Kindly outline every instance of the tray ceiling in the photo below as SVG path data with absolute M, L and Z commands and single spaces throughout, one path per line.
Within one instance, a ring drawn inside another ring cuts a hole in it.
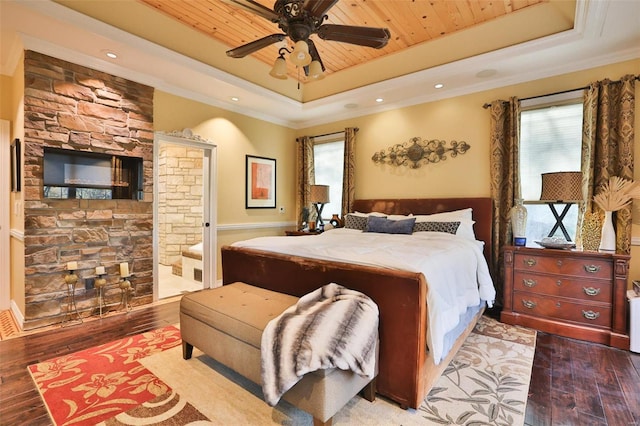
M 389 28 L 392 37 L 384 49 L 375 49 L 344 43 L 325 41 L 315 35 L 311 37 L 316 45 L 325 65 L 327 75 L 427 42 L 548 2 L 548 0 L 493 0 L 489 1 L 449 0 L 395 0 L 391 1 L 343 0 L 338 2 L 327 12 L 328 18 L 324 23 Z M 218 0 L 194 0 L 186 1 L 164 0 L 139 0 L 175 20 L 219 41 L 231 48 L 236 47 L 274 33 L 283 33 L 276 24 L 231 4 Z M 253 56 L 271 67 L 278 55 L 279 43 L 257 51 Z M 288 74 L 293 78 L 299 78 L 295 65 L 288 62 Z M 262 5 L 273 10 L 274 0 L 255 0 Z M 505 31 L 504 37 L 510 37 Z M 288 46 L 293 46 L 289 39 Z

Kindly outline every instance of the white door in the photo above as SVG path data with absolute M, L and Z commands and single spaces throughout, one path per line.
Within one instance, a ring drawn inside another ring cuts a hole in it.
M 162 299 L 205 288 L 212 288 L 216 279 L 216 224 L 215 188 L 216 146 L 198 139 L 169 135 L 157 132 L 154 139 L 154 300 Z

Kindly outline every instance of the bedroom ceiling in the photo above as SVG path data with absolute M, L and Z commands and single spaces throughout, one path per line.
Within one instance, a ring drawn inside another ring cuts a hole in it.
M 389 28 L 392 37 L 383 49 L 375 49 L 349 44 L 322 40 L 317 35 L 311 36 L 325 65 L 327 75 L 430 41 L 539 5 L 548 0 L 504 0 L 482 1 L 454 0 L 399 0 L 389 1 L 343 0 L 337 2 L 327 13 L 328 18 L 322 23 Z M 242 9 L 236 5 L 218 0 L 194 0 L 186 1 L 164 0 L 139 0 L 177 21 L 233 48 L 275 33 L 283 33 L 276 24 Z M 253 56 L 271 67 L 282 44 L 275 44 L 257 51 Z M 298 79 L 297 69 L 291 62 L 287 61 L 289 77 Z M 254 0 L 273 11 L 274 0 Z M 286 46 L 292 47 L 290 39 Z
M 383 50 L 368 49 L 358 54 L 321 53 L 331 72 L 321 81 L 297 83 L 296 79 L 278 80 L 267 75 L 276 56 L 266 52 L 264 61 L 252 55 L 242 59 L 228 58 L 225 51 L 242 43 L 276 31 L 275 25 L 216 0 L 211 0 L 216 7 L 226 7 L 227 20 L 242 28 L 242 34 L 228 34 L 239 39 L 223 42 L 138 0 L 40 0 L 1 0 L 0 5 L 0 73 L 13 75 L 22 49 L 29 49 L 155 87 L 159 90 L 292 128 L 302 128 L 548 77 L 628 60 L 640 58 L 640 1 L 630 0 L 466 1 L 438 0 L 342 0 L 328 13 L 335 20 L 347 15 L 358 24 L 385 26 L 391 30 L 392 40 Z M 472 22 L 471 16 L 480 15 L 477 5 L 484 5 L 487 14 L 506 13 L 458 31 L 454 30 Z M 395 10 L 408 12 L 416 4 L 427 10 L 412 25 L 408 16 L 399 16 Z M 436 18 L 448 28 L 443 35 L 424 24 Z M 166 0 L 166 4 L 204 5 L 206 0 Z M 341 50 L 357 48 L 335 42 L 324 43 L 335 45 L 321 48 Z M 106 51 L 115 51 L 119 57 L 114 60 L 105 57 Z M 197 15 L 204 23 L 209 13 L 206 8 Z M 435 39 L 419 41 L 416 33 Z M 365 54 L 383 53 L 380 57 L 361 57 Z M 436 83 L 445 84 L 443 89 L 433 88 Z M 271 0 L 258 0 L 267 5 Z

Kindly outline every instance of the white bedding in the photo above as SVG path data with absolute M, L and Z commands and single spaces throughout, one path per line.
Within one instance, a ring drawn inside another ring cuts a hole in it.
M 446 354 L 443 351 L 443 342 L 445 334 L 455 328 L 459 321 L 459 317 L 469 307 L 479 305 L 483 299 L 490 307 L 495 299 L 495 290 L 483 252 L 483 243 L 440 232 L 417 232 L 410 235 L 386 234 L 364 232 L 357 230 L 340 228 L 331 230 L 315 236 L 293 237 L 261 237 L 234 243 L 233 246 L 251 248 L 305 257 L 354 263 L 423 273 L 427 281 L 428 325 L 427 342 L 437 365 Z

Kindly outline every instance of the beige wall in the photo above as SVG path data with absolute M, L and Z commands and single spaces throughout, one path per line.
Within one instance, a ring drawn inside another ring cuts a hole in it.
M 154 99 L 154 124 L 157 131 L 170 131 L 191 128 L 194 133 L 213 142 L 217 147 L 217 195 L 218 253 L 221 246 L 236 241 L 262 235 L 283 235 L 286 223 L 295 221 L 295 140 L 294 131 L 288 128 L 162 92 L 156 91 Z M 276 209 L 245 209 L 245 157 L 248 154 L 276 159 Z M 221 278 L 220 260 L 218 255 L 217 276 Z M 285 214 L 279 214 L 279 206 L 285 206 Z
M 23 237 L 24 227 L 23 193 L 10 192 L 9 203 L 0 207 L 10 209 L 10 227 L 12 231 L 10 242 L 11 269 L 10 276 L 11 283 L 10 294 L 11 301 L 17 306 L 20 312 L 24 312 L 25 299 L 24 272 L 24 241 Z M 24 114 L 23 103 L 24 81 L 24 55 L 19 60 L 13 76 L 0 75 L 0 118 L 10 121 L 11 140 L 18 138 L 24 143 Z
M 333 132 L 348 127 L 359 127 L 356 152 L 356 198 L 385 197 L 489 196 L 489 112 L 481 107 L 484 103 L 513 96 L 523 98 L 581 87 L 592 81 L 608 78 L 615 80 L 626 74 L 640 72 L 640 59 L 556 77 L 495 89 L 475 94 L 403 108 L 300 130 L 294 130 L 159 91 L 155 93 L 154 121 L 156 130 L 168 131 L 187 128 L 217 144 L 218 166 L 218 246 L 260 235 L 279 235 L 287 226 L 281 224 L 295 221 L 295 137 Z M 409 140 L 413 135 L 429 139 L 465 140 L 472 148 L 464 155 L 416 170 L 403 170 L 374 164 L 371 158 L 374 152 Z M 277 206 L 285 206 L 286 213 L 280 215 L 277 209 L 244 209 L 245 154 L 277 158 Z M 19 272 L 14 283 L 24 276 L 22 262 L 24 246 L 13 241 L 12 248 L 12 271 Z M 0 85 L 3 94 L 10 87 L 24 87 L 21 78 L 23 70 L 20 66 L 14 79 L 1 78 Z M 630 278 L 640 279 L 640 247 L 633 246 Z M 640 130 L 640 85 L 636 87 L 636 128 Z M 12 287 L 12 298 L 20 301 L 24 294 L 24 282 Z M 640 217 L 635 207 L 633 235 L 640 238 Z M 3 95 L 3 117 L 14 122 L 19 102 L 12 103 L 14 115 L 5 117 L 5 101 Z M 22 220 L 12 219 L 12 228 L 23 230 Z M 636 158 L 640 158 L 640 144 L 636 143 Z M 636 167 L 635 177 L 640 180 L 640 170 Z M 246 228 L 234 226 L 242 223 Z
M 296 136 L 322 134 L 337 131 L 348 126 L 359 127 L 356 144 L 356 198 L 395 197 L 490 196 L 489 171 L 489 111 L 481 107 L 486 103 L 515 96 L 522 98 L 543 95 L 586 86 L 591 82 L 608 78 L 614 81 L 627 74 L 638 74 L 640 70 L 640 59 L 588 70 L 496 89 L 483 92 L 389 111 L 357 118 L 304 129 L 296 132 Z M 398 143 L 406 142 L 413 136 L 431 139 L 466 141 L 472 148 L 465 154 L 436 164 L 424 166 L 417 170 L 377 165 L 370 159 L 375 152 Z M 630 279 L 640 279 L 640 246 L 633 246 Z M 640 199 L 635 202 L 633 222 L 633 236 L 640 238 Z M 640 129 L 640 84 L 636 84 L 636 129 Z M 635 133 L 635 159 L 640 158 L 640 130 Z M 640 181 L 640 167 L 635 167 L 635 179 Z

